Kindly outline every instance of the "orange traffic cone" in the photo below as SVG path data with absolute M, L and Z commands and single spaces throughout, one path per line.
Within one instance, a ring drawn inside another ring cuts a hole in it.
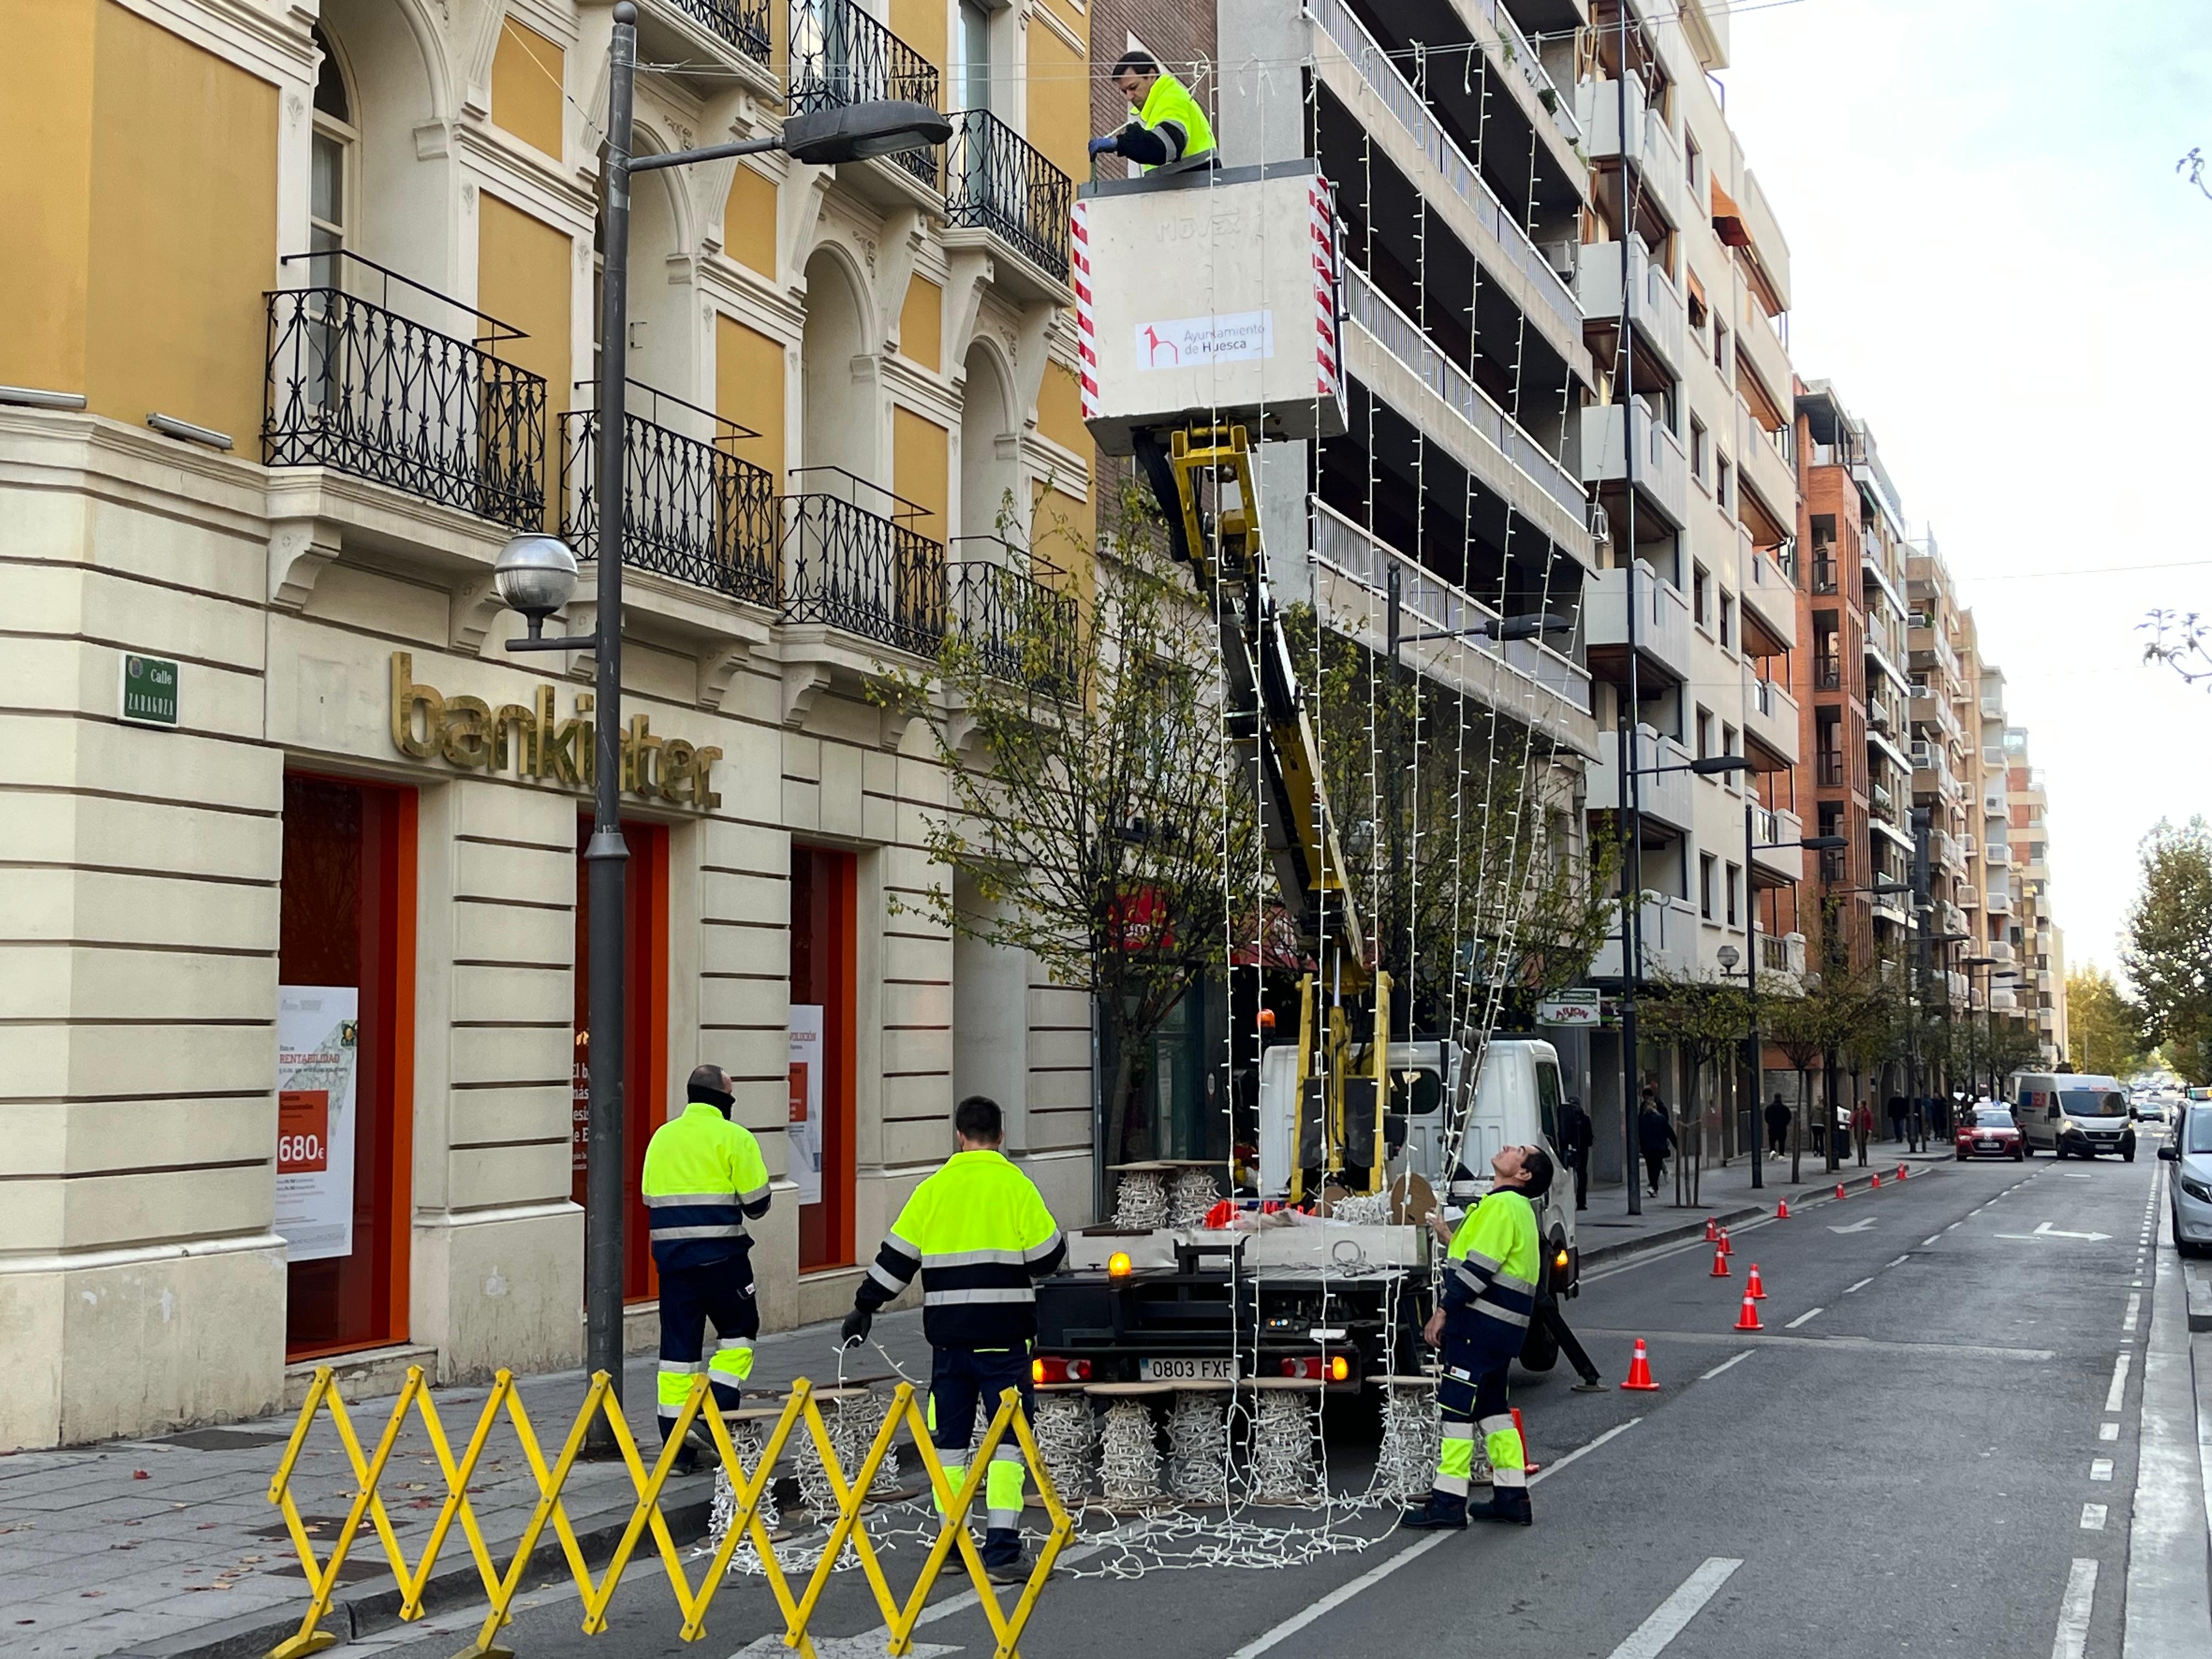
M 1709 1215 L 1705 1223 L 1705 1242 L 1711 1243 L 1717 1243 L 1719 1235 L 1717 1218 Z
M 1784 1219 L 1790 1218 L 1790 1210 L 1785 1198 L 1778 1201 L 1776 1215 L 1776 1219 Z
M 1881 1179 L 1878 1172 L 1875 1172 L 1870 1176 L 1870 1188 L 1879 1188 L 1881 1184 Z
M 1635 1342 L 1628 1376 L 1620 1385 L 1621 1389 L 1634 1391 L 1656 1391 L 1662 1387 L 1652 1379 L 1645 1341 L 1639 1337 Z
M 1900 1163 L 1898 1167 L 1895 1178 L 1901 1182 L 1907 1178 L 1909 1171 L 1906 1164 Z
M 1750 1267 L 1747 1286 L 1747 1297 L 1753 1300 L 1765 1299 L 1766 1293 L 1764 1289 L 1759 1266 L 1754 1262 Z
M 1844 1183 L 1838 1182 L 1835 1189 L 1835 1199 L 1840 1201 L 1847 1196 Z
M 1759 1331 L 1764 1329 L 1754 1301 L 1747 1289 L 1734 1329 L 1740 1331 Z
M 1709 1277 L 1725 1278 L 1731 1276 L 1728 1262 L 1728 1253 L 1723 1247 L 1717 1245 Z
M 1528 1452 L 1528 1442 L 1518 1408 L 1509 1407 L 1516 1433 L 1522 1442 L 1525 1472 L 1530 1475 L 1535 1474 L 1541 1466 L 1534 1461 Z
M 1732 1244 L 1728 1230 L 1723 1228 L 1719 1231 L 1717 1242 L 1720 1251 L 1723 1255 L 1732 1257 Z

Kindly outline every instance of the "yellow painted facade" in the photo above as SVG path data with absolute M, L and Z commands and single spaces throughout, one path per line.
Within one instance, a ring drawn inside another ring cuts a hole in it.
M 491 72 L 492 120 L 502 129 L 556 160 L 562 155 L 564 55 L 560 46 L 511 15 L 503 23 Z
M 724 314 L 716 319 L 716 412 L 762 436 L 742 441 L 738 451 L 741 457 L 769 469 L 781 489 L 787 466 L 785 350 L 779 342 Z
M 905 356 L 933 372 L 942 372 L 943 288 L 928 278 L 918 276 L 911 279 L 901 312 L 901 350 Z
M 911 528 L 940 542 L 946 535 L 948 484 L 949 434 L 943 426 L 902 406 L 894 409 L 894 491 L 905 501 L 924 509 L 920 516 L 907 520 Z
M 734 169 L 724 213 L 723 243 L 727 255 L 762 276 L 773 281 L 776 276 L 776 252 L 778 189 L 772 180 L 741 162 Z

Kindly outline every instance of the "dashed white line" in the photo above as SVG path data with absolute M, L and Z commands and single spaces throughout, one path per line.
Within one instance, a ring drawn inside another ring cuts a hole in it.
M 1744 1564 L 1738 1559 L 1709 1558 L 1622 1643 L 1613 1650 L 1607 1659 L 1656 1659 L 1720 1589 L 1730 1576 Z
M 2106 1506 L 2096 1504 L 2085 1504 L 2082 1508 L 2079 1524 L 2081 1530 L 2100 1531 L 2104 1530 L 2106 1516 Z
M 2106 1422 L 2100 1425 L 2100 1440 L 2105 1442 L 2116 1442 L 2118 1438 L 2120 1425 L 2118 1422 Z
M 1886 1264 L 1886 1268 L 1892 1267 L 1900 1265 L 1909 1261 L 1909 1255 L 1904 1255 L 1898 1257 Z
M 1860 1280 L 1851 1285 L 1848 1286 L 1844 1293 L 1847 1294 L 1855 1292 L 1863 1288 L 1873 1282 L 1873 1279 L 1869 1277 Z
M 2053 1659 L 2084 1659 L 2100 1565 L 2094 1559 L 2079 1558 L 2073 1559 L 2063 1599 L 2051 1653 Z
M 1939 1242 L 1941 1236 L 1940 1232 L 1938 1235 L 1933 1235 L 1923 1240 L 1923 1247 L 1931 1246 Z
M 1752 1356 L 1755 1350 L 1746 1350 L 1700 1374 L 1698 1380 L 1710 1380 Z
M 2122 1409 L 2125 1382 L 2131 1362 L 2131 1354 L 2123 1352 L 2116 1356 L 2113 1371 L 2104 1407 L 2107 1413 L 2117 1413 Z
M 2123 1331 L 2134 1332 L 2137 1328 L 2142 1300 L 2139 1292 L 2130 1295 L 2123 1323 Z
M 1822 1307 L 1815 1307 L 1787 1323 L 1784 1328 L 1794 1329 L 1804 1324 L 1824 1311 Z
M 2114 1466 L 2113 1460 L 2106 1457 L 2099 1457 L 2093 1460 L 2089 1477 L 2093 1481 L 2109 1482 L 2112 1480 Z

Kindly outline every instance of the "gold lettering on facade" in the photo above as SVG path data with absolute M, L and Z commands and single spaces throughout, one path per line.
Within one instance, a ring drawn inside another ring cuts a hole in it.
M 596 700 L 589 692 L 577 693 L 571 718 L 557 718 L 555 687 L 540 684 L 530 706 L 508 703 L 494 709 L 483 698 L 465 695 L 448 696 L 414 680 L 411 653 L 393 652 L 391 660 L 390 726 L 394 747 L 416 759 L 440 757 L 460 769 L 543 779 L 569 787 L 589 787 L 595 772 L 594 721 L 589 718 Z M 651 734 L 649 715 L 640 713 L 619 735 L 623 788 L 639 796 L 710 810 L 720 805 L 720 796 L 711 788 L 711 764 L 723 751 Z

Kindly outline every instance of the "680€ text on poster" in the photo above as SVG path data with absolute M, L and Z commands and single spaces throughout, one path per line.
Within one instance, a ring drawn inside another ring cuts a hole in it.
M 358 990 L 352 987 L 281 987 L 277 1024 L 279 1128 L 274 1231 L 286 1240 L 288 1260 L 295 1262 L 350 1255 L 353 1248 L 354 1172 L 358 1062 Z

